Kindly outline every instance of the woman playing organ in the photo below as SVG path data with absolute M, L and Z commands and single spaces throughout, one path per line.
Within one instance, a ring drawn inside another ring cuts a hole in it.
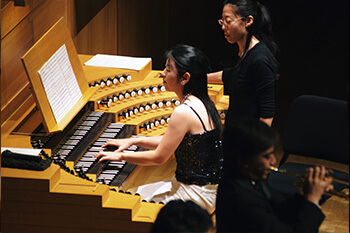
M 192 200 L 210 213 L 214 211 L 215 207 L 217 187 L 222 174 L 222 168 L 221 123 L 219 115 L 207 92 L 207 72 L 209 72 L 209 61 L 205 54 L 198 49 L 187 45 L 180 45 L 166 53 L 166 66 L 161 75 L 166 90 L 175 92 L 177 96 L 182 102 L 173 112 L 164 136 L 152 137 L 108 140 L 104 146 L 118 146 L 116 151 L 101 151 L 94 156 L 102 160 L 125 161 L 140 165 L 159 165 L 164 163 L 175 153 L 177 164 L 175 175 L 172 180 L 139 186 L 136 192 L 140 194 L 142 199 L 149 201 L 161 202 L 166 203 L 174 199 Z M 148 148 L 148 151 L 127 153 L 121 152 L 132 145 Z

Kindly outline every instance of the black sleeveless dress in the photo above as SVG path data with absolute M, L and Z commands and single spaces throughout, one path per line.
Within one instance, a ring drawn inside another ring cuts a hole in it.
M 215 129 L 207 132 L 202 120 L 193 108 L 188 105 L 196 114 L 199 118 L 204 128 L 204 132 L 199 134 L 191 134 L 187 133 L 178 147 L 175 152 L 177 164 L 175 175 L 171 180 L 163 181 L 143 185 L 138 187 L 135 192 L 139 194 L 143 200 L 148 201 L 161 202 L 165 204 L 170 201 L 180 199 L 185 201 L 189 199 L 193 201 L 204 209 L 205 209 L 212 214 L 216 207 L 216 198 L 219 179 L 221 178 L 222 171 L 223 157 L 222 147 L 219 130 Z
M 177 180 L 183 183 L 188 184 L 204 185 L 209 184 L 218 184 L 222 174 L 223 162 L 223 157 L 222 144 L 220 138 L 220 133 L 218 129 L 207 131 L 202 120 L 196 111 L 190 106 L 184 103 L 191 108 L 198 117 L 202 124 L 204 132 L 199 134 L 191 134 L 187 133 L 178 147 L 175 152 L 175 155 L 177 163 L 177 168 L 175 174 Z

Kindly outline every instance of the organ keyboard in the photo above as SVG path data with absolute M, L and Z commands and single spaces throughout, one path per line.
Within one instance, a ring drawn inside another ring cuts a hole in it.
M 121 162 L 107 162 L 98 163 L 92 156 L 100 150 L 105 141 L 111 138 L 124 138 L 134 136 L 158 136 L 164 133 L 173 110 L 180 102 L 174 93 L 166 92 L 159 77 L 159 71 L 153 71 L 151 61 L 139 71 L 122 69 L 83 66 L 83 64 L 93 56 L 87 55 L 77 55 L 63 20 L 60 20 L 26 55 L 23 59 L 32 89 L 33 94 L 20 106 L 2 126 L 2 147 L 41 148 L 48 151 L 55 163 L 43 171 L 33 171 L 22 169 L 2 168 L 2 230 L 9 232 L 147 232 L 163 204 L 143 202 L 138 195 L 130 195 L 127 190 L 142 184 L 168 179 L 173 175 L 176 164 L 174 158 L 161 166 L 135 166 L 134 164 Z M 62 44 L 66 45 L 75 74 L 83 96 L 58 124 L 55 120 L 37 72 L 41 67 L 43 62 L 51 56 Z M 219 112 L 227 109 L 228 100 L 223 94 L 222 85 L 210 85 L 207 89 Z M 128 150 L 135 151 L 143 149 L 132 146 Z M 86 219 L 96 219 L 93 223 Z

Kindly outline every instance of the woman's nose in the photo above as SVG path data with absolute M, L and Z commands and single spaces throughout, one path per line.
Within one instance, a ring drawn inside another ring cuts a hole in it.
M 274 155 L 273 153 L 270 158 L 270 165 L 273 166 L 275 165 L 277 161 L 275 156 Z

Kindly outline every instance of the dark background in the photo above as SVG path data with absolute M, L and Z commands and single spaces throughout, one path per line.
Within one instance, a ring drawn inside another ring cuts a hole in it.
M 302 94 L 310 94 L 339 99 L 348 100 L 349 62 L 349 0 L 343 0 L 272 1 L 267 0 L 260 2 L 269 8 L 272 20 L 275 39 L 281 50 L 277 57 L 280 64 L 280 77 L 276 84 L 276 114 L 274 125 L 282 133 L 291 101 Z M 226 41 L 216 19 L 221 19 L 222 1 L 205 1 L 179 1 L 169 8 L 170 21 L 169 37 L 170 47 L 178 43 L 187 43 L 198 47 L 206 53 L 210 58 L 213 70 L 219 70 L 233 63 L 237 53 L 237 46 L 231 45 Z M 155 69 L 162 69 L 162 63 L 154 62 Z M 154 61 L 158 57 L 153 57 Z
M 260 0 L 270 10 L 275 39 L 280 49 L 277 58 L 280 64 L 280 77 L 276 84 L 276 112 L 274 125 L 282 135 L 290 104 L 297 97 L 304 94 L 310 94 L 344 100 L 348 101 L 349 65 L 349 0 L 314 0 L 298 1 Z M 154 70 L 162 70 L 164 66 L 164 52 L 179 43 L 189 44 L 197 47 L 207 54 L 211 62 L 213 71 L 217 71 L 232 65 L 237 57 L 237 46 L 229 44 L 223 36 L 223 32 L 217 21 L 221 16 L 223 0 L 149 0 L 145 1 L 133 0 L 118 0 L 118 55 L 151 57 Z M 84 0 L 76 0 L 81 6 L 77 7 L 77 29 L 80 30 L 79 21 L 82 25 L 86 24 L 79 15 L 94 14 L 100 8 L 92 2 L 90 8 Z M 104 0 L 100 7 L 110 0 Z

